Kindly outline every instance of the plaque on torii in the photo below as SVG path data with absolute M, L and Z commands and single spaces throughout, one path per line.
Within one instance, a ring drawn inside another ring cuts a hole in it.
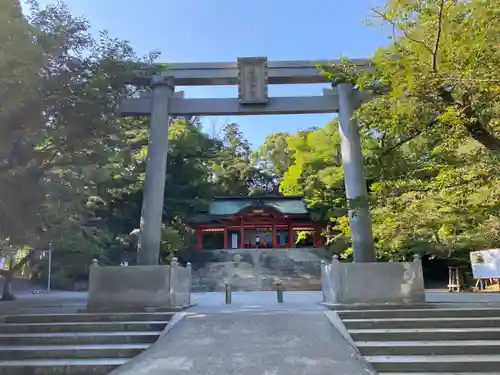
M 246 58 L 238 58 L 238 97 L 240 105 L 262 104 L 266 104 L 268 101 L 268 90 L 267 57 L 248 57 Z

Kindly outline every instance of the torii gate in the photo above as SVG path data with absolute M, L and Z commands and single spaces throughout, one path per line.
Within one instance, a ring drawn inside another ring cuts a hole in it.
M 363 100 L 362 95 L 348 83 L 341 83 L 330 89 L 324 89 L 322 95 L 295 97 L 268 97 L 268 84 L 300 84 L 329 82 L 318 69 L 318 65 L 336 63 L 340 61 L 281 61 L 269 62 L 263 57 L 250 58 L 239 58 L 237 63 L 183 63 L 175 64 L 156 75 L 149 75 L 147 69 L 137 72 L 131 84 L 151 85 L 152 92 L 141 92 L 138 98 L 126 99 L 122 102 L 120 112 L 122 116 L 151 116 L 145 183 L 140 228 L 138 263 L 144 265 L 158 265 L 160 245 L 166 167 L 167 161 L 169 116 L 264 115 L 279 114 L 339 113 L 342 161 L 344 170 L 346 196 L 349 200 L 367 197 L 366 180 L 358 126 L 352 118 L 353 113 Z M 355 262 L 375 262 L 375 253 L 369 207 L 364 206 L 349 210 L 349 221 Z M 198 99 L 184 98 L 184 92 L 174 92 L 176 86 L 228 85 L 239 85 L 239 98 L 218 98 Z M 361 70 L 373 69 L 368 60 L 361 59 L 350 61 Z

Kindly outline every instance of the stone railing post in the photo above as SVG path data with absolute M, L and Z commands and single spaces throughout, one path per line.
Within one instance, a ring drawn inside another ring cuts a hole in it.
M 421 258 L 419 254 L 414 254 L 413 258 L 413 262 L 416 264 L 420 264 L 421 266 L 422 262 Z
M 191 305 L 191 292 L 192 274 L 192 266 L 191 262 L 188 262 L 186 266 L 188 274 L 188 305 Z
M 326 280 L 326 272 L 325 268 L 326 266 L 326 262 L 325 260 L 321 260 L 321 275 L 322 293 L 322 302 L 326 302 L 325 289 L 326 285 L 328 285 L 327 281 Z
M 413 259 L 413 268 L 415 273 L 421 275 L 423 275 L 423 269 L 422 260 L 420 254 L 414 254 Z M 422 281 L 423 283 L 423 278 Z
M 173 307 L 177 306 L 176 305 L 177 282 L 177 270 L 179 266 L 178 259 L 177 257 L 173 257 L 170 264 L 170 286 L 171 302 Z
M 410 285 L 412 289 L 411 294 L 411 298 L 417 301 L 425 301 L 425 286 L 423 276 L 423 269 L 422 260 L 420 254 L 414 254 L 413 259 L 413 270 L 412 277 L 413 279 Z
M 342 266 L 339 260 L 339 256 L 335 254 L 332 256 L 332 260 L 330 268 L 329 283 L 330 288 L 332 289 L 335 300 L 332 302 L 338 303 L 342 303 L 343 299 L 344 292 L 344 288 L 343 271 Z

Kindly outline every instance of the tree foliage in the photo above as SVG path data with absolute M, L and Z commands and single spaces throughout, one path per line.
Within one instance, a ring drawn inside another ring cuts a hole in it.
M 393 31 L 389 45 L 376 51 L 373 57 L 374 70 L 360 73 L 345 58 L 341 64 L 323 67 L 327 75 L 336 82 L 348 81 L 372 95 L 370 101 L 363 105 L 356 115 L 365 144 L 365 160 L 370 190 L 375 235 L 380 256 L 400 259 L 415 251 L 445 257 L 483 247 L 498 246 L 497 226 L 498 218 L 497 196 L 499 188 L 498 174 L 500 83 L 497 66 L 500 62 L 499 44 L 500 32 L 500 6 L 497 1 L 479 0 L 466 1 L 438 0 L 409 1 L 389 0 L 383 7 L 374 9 L 372 21 L 388 24 Z M 346 219 L 338 219 L 340 230 L 347 232 Z
M 233 123 L 225 126 L 223 130 L 222 145 L 221 152 L 215 159 L 215 163 L 213 166 L 213 180 L 219 187 L 221 195 L 231 195 L 242 196 L 272 192 L 277 188 L 269 171 L 261 168 L 252 159 L 252 153 L 251 146 L 239 129 L 238 125 Z
M 8 279 L 33 257 L 32 249 L 54 248 L 55 286 L 68 288 L 87 277 L 88 266 L 94 257 L 107 264 L 117 264 L 124 260 L 134 263 L 142 199 L 149 124 L 148 118 L 121 118 L 116 115 L 117 103 L 137 90 L 125 84 L 134 66 L 152 63 L 158 56 L 157 52 L 138 58 L 129 44 L 102 32 L 97 39 L 90 34 L 88 21 L 74 16 L 60 3 L 41 8 L 33 0 L 24 16 L 16 1 L 0 0 L 0 129 L 0 255 L 10 259 L 9 269 L 0 271 Z M 376 245 L 380 258 L 403 259 L 416 252 L 444 258 L 467 255 L 468 250 L 500 246 L 499 188 L 500 127 L 500 3 L 492 0 L 388 0 L 384 6 L 373 10 L 372 23 L 382 23 L 392 30 L 389 44 L 373 53 L 373 70 L 361 72 L 345 58 L 341 64 L 321 67 L 333 82 L 351 82 L 372 97 L 355 114 L 360 126 Z M 173 254 L 188 252 L 195 240 L 185 220 L 195 212 L 205 209 L 213 196 L 279 193 L 304 195 L 315 219 L 326 221 L 325 232 L 332 251 L 349 255 L 349 233 L 337 118 L 322 126 L 296 133 L 271 133 L 260 147 L 254 150 L 235 123 L 225 125 L 220 137 L 213 138 L 204 133 L 199 119 L 171 118 L 160 260 L 167 263 Z M 42 264 L 36 272 L 42 278 L 47 268 Z
M 278 133 L 272 133 L 267 136 L 263 143 L 256 151 L 252 153 L 252 159 L 253 161 L 263 173 L 267 174 L 268 177 L 272 179 L 273 184 L 277 187 L 281 181 L 285 173 L 291 167 L 294 150 L 289 149 L 287 140 L 290 134 L 285 132 Z

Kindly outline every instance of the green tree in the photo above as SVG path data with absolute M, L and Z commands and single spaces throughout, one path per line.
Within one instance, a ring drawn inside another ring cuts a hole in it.
M 120 130 L 120 121 L 115 114 L 116 104 L 131 91 L 124 83 L 128 73 L 137 59 L 128 44 L 110 37 L 104 32 L 98 41 L 91 37 L 88 24 L 85 20 L 72 17 L 63 4 L 50 5 L 42 9 L 33 0 L 30 15 L 23 18 L 16 9 L 1 15 L 7 18 L 0 27 L 1 33 L 5 38 L 5 49 L 1 48 L 0 63 L 2 72 L 13 71 L 14 75 L 0 75 L 1 92 L 8 96 L 1 111 L 3 136 L 0 146 L 1 163 L 0 174 L 1 209 L 0 222 L 0 241 L 3 253 L 11 256 L 20 249 L 46 249 L 51 244 L 58 245 L 54 239 L 69 234 L 79 233 L 83 242 L 97 240 L 100 230 L 92 224 L 86 204 L 96 194 L 94 177 L 103 171 L 103 160 L 118 152 Z M 18 265 L 9 262 L 10 270 L 0 272 L 9 280 L 29 258 L 29 252 Z M 4 298 L 10 298 L 9 282 L 5 282 Z
M 186 226 L 186 219 L 198 211 L 205 209 L 213 196 L 217 194 L 216 186 L 212 182 L 212 165 L 220 147 L 220 142 L 210 138 L 204 133 L 198 120 L 172 119 L 169 130 L 169 146 L 167 163 L 163 221 L 165 225 L 164 235 L 166 239 L 161 243 L 161 257 L 166 260 L 173 252 L 187 251 L 194 242 L 190 229 Z M 117 176 L 115 180 L 104 181 L 105 186 L 103 198 L 109 208 L 101 212 L 102 217 L 116 240 L 111 255 L 115 262 L 119 260 L 120 253 L 128 252 L 128 258 L 135 262 L 136 242 L 141 211 L 143 182 L 146 166 L 148 127 L 148 118 L 128 122 L 127 130 L 130 155 L 133 161 L 128 173 Z
M 274 191 L 275 187 L 271 176 L 264 171 L 258 168 L 252 161 L 252 153 L 250 144 L 244 137 L 237 124 L 233 123 L 225 126 L 223 130 L 222 146 L 216 158 L 213 168 L 213 181 L 219 188 L 220 195 L 227 195 L 246 196 L 252 194 L 263 194 Z
M 333 119 L 321 128 L 315 128 L 293 134 L 287 138 L 288 149 L 292 156 L 292 163 L 285 173 L 280 185 L 280 191 L 286 195 L 304 195 L 314 219 L 328 222 L 324 233 L 333 251 L 340 252 L 347 249 L 349 243 L 348 238 L 349 234 L 346 215 L 347 211 L 347 204 L 345 196 L 344 177 L 340 149 L 340 139 L 338 131 L 338 119 Z M 362 145 L 368 160 L 373 153 L 372 146 L 374 141 L 372 136 L 368 135 L 363 137 Z M 370 180 L 373 172 L 369 162 L 367 174 Z
M 53 247 L 54 287 L 71 288 L 75 282 L 87 278 L 89 262 L 94 258 L 105 264 L 117 264 L 125 257 L 134 262 L 141 209 L 149 124 L 149 118 L 120 118 L 115 114 L 120 101 L 142 87 L 133 88 L 125 84 L 137 64 L 151 64 L 159 54 L 153 53 L 140 60 L 128 44 L 102 32 L 98 39 L 92 37 L 86 19 L 73 17 L 65 6 L 59 3 L 41 9 L 35 1 L 30 1 L 31 10 L 23 17 L 17 4 L 6 1 L 2 4 L 0 35 L 3 44 L 0 50 L 0 80 L 3 103 L 0 114 L 3 136 L 0 142 L 0 205 L 0 256 L 8 255 L 10 269 L 0 271 L 6 278 L 4 298 L 10 298 L 9 285 L 12 277 L 33 256 L 33 250 Z M 164 206 L 164 226 L 161 257 L 167 263 L 172 255 L 188 251 L 194 240 L 185 218 L 206 207 L 214 195 L 243 195 L 271 191 L 277 187 L 270 172 L 263 170 L 251 159 L 251 147 L 235 123 L 225 127 L 223 139 L 212 139 L 203 133 L 199 119 L 172 118 L 170 123 L 167 173 Z M 46 277 L 46 263 L 34 270 L 38 277 Z
M 389 0 L 384 7 L 374 9 L 375 20 L 390 24 L 393 30 L 392 43 L 376 52 L 373 58 L 375 70 L 368 72 L 360 73 L 346 60 L 340 65 L 323 67 L 332 80 L 353 82 L 361 89 L 373 95 L 370 101 L 362 106 L 356 115 L 365 140 L 371 138 L 369 147 L 365 150 L 368 175 L 371 181 L 373 222 L 379 255 L 400 259 L 412 252 L 423 252 L 448 258 L 479 247 L 498 246 L 497 227 L 498 217 L 497 196 L 499 188 L 498 172 L 500 88 L 498 70 L 493 68 L 500 63 L 498 44 L 500 36 L 500 5 L 495 1 L 472 0 L 465 2 L 446 0 L 409 1 Z
M 281 132 L 279 133 L 272 133 L 267 136 L 263 143 L 252 155 L 252 159 L 259 169 L 268 175 L 272 177 L 273 181 L 277 186 L 281 181 L 285 173 L 292 164 L 293 151 L 289 149 L 287 140 L 290 134 L 285 132 Z

